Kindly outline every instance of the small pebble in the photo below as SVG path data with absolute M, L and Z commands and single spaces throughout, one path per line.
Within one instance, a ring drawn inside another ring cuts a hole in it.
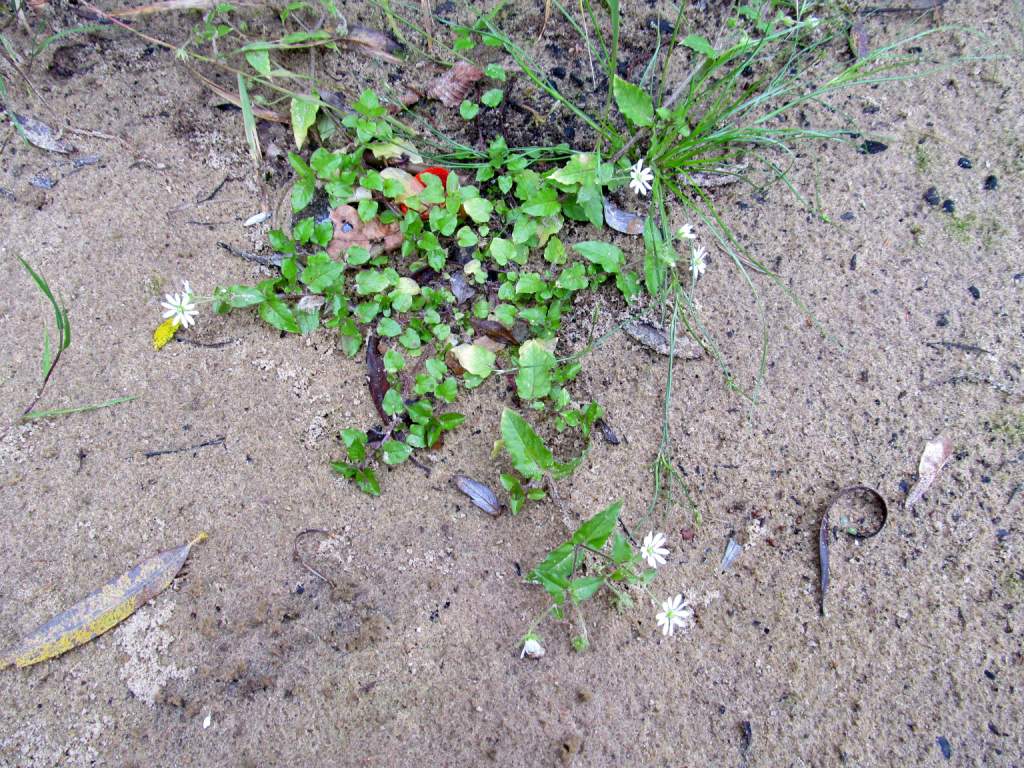
M 939 205 L 941 201 L 936 187 L 932 186 L 925 193 L 923 197 L 924 201 L 930 205 L 935 206 Z
M 974 286 L 969 286 L 968 290 L 973 299 L 976 300 L 980 299 L 981 294 L 979 289 Z
M 53 188 L 58 183 L 44 173 L 34 175 L 28 182 L 35 187 L 48 190 Z
M 944 758 L 947 760 L 951 759 L 952 753 L 952 749 L 950 743 L 944 736 L 937 737 L 936 742 L 940 749 Z
M 985 178 L 984 183 L 984 189 L 990 191 L 998 189 L 998 178 L 994 175 L 990 175 Z
M 866 140 L 861 144 L 859 149 L 862 154 L 867 154 L 871 155 L 880 153 L 888 149 L 888 146 L 884 143 L 872 140 Z
M 958 166 L 963 169 L 971 169 L 973 166 L 971 160 L 966 157 L 960 157 L 957 162 Z
M 271 218 L 271 214 L 268 212 L 261 212 L 249 217 L 242 225 L 246 227 L 249 227 L 257 225 Z
M 951 214 L 955 212 L 955 202 L 951 199 L 946 199 L 942 204 L 942 210 L 947 213 Z
M 663 18 L 658 18 L 656 19 L 652 18 L 647 21 L 649 25 L 652 29 L 657 28 L 662 35 L 671 35 L 674 30 L 674 25 L 669 21 Z

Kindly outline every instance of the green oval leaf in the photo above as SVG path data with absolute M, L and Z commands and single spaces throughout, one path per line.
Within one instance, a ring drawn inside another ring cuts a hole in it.
M 653 125 L 654 111 L 652 99 L 643 89 L 615 75 L 613 81 L 613 94 L 617 105 L 621 113 L 636 126 L 647 127 Z

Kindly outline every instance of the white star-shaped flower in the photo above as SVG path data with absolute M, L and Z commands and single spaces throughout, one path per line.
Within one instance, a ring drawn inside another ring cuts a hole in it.
M 697 235 L 692 224 L 686 223 L 681 226 L 676 232 L 676 238 L 680 240 L 696 240 Z
M 654 178 L 653 168 L 645 167 L 641 158 L 630 169 L 630 180 L 629 185 L 632 191 L 640 196 L 645 196 L 651 188 Z
M 186 281 L 184 285 L 185 290 L 177 294 L 167 294 L 162 304 L 164 311 L 162 315 L 165 319 L 173 319 L 180 327 L 189 328 L 195 321 L 198 311 L 189 287 Z
M 681 594 L 677 594 L 674 598 L 670 598 L 662 604 L 662 611 L 657 614 L 656 620 L 664 635 L 669 636 L 673 635 L 676 627 L 685 628 L 693 623 L 693 611 L 683 598 Z
M 702 246 L 698 245 L 694 245 L 691 254 L 691 271 L 695 277 L 700 277 L 705 273 L 707 266 L 706 260 L 707 250 Z
M 658 532 L 650 532 L 645 537 L 640 548 L 641 557 L 646 561 L 651 568 L 655 568 L 666 563 L 665 555 L 669 554 L 669 550 L 663 547 L 666 540 L 665 534 Z

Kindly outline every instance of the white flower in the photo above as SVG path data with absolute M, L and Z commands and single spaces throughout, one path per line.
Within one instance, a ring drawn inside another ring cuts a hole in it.
M 528 657 L 532 659 L 539 659 L 545 655 L 545 650 L 537 639 L 531 637 L 525 640 L 520 658 Z
M 657 614 L 657 623 L 662 629 L 664 635 L 672 636 L 676 627 L 685 628 L 693 622 L 693 610 L 685 601 L 680 593 L 662 604 L 662 611 Z
M 705 273 L 707 267 L 706 258 L 707 250 L 702 246 L 698 245 L 694 245 L 692 249 L 690 267 L 695 278 L 701 276 Z
M 178 325 L 187 328 L 193 324 L 198 311 L 189 285 L 185 281 L 183 293 L 175 294 L 167 294 L 162 304 L 164 311 L 162 315 L 165 319 L 173 318 Z
M 629 185 L 632 191 L 638 195 L 645 196 L 651 188 L 654 177 L 653 169 L 644 167 L 642 157 L 630 170 L 630 180 Z
M 659 532 L 650 532 L 645 537 L 640 549 L 640 553 L 642 557 L 648 564 L 651 568 L 655 568 L 666 563 L 665 555 L 669 554 L 669 550 L 664 548 L 666 538 L 664 534 Z
M 692 224 L 686 223 L 679 228 L 676 232 L 676 238 L 680 240 L 695 240 L 697 236 Z

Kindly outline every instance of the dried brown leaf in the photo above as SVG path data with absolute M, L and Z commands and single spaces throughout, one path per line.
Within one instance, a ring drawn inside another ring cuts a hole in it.
M 366 357 L 367 375 L 367 384 L 375 407 L 385 424 L 390 420 L 383 408 L 383 400 L 388 388 L 387 378 L 382 356 L 379 349 L 379 337 L 375 334 L 371 334 L 367 341 Z
M 161 552 L 137 564 L 131 569 L 90 594 L 77 604 L 28 633 L 24 638 L 0 657 L 0 669 L 13 665 L 20 667 L 29 666 L 60 655 L 87 642 L 111 629 L 165 589 L 177 574 L 194 545 L 206 540 L 206 533 L 201 533 L 196 539 L 179 547 Z
M 464 475 L 455 475 L 454 483 L 458 490 L 470 498 L 473 504 L 489 515 L 494 516 L 501 515 L 502 507 L 495 494 L 488 486 Z
M 394 251 L 402 246 L 403 238 L 399 224 L 395 222 L 384 225 L 376 218 L 364 223 L 359 217 L 356 208 L 349 205 L 343 205 L 336 208 L 331 212 L 330 219 L 334 225 L 334 235 L 327 248 L 328 254 L 336 258 L 340 256 L 351 246 L 360 246 L 374 253 Z
M 609 198 L 604 197 L 604 215 L 606 224 L 611 228 L 622 233 L 632 235 L 642 235 L 644 227 L 644 217 L 622 210 Z
M 345 45 L 351 50 L 372 57 L 397 64 L 401 63 L 401 59 L 396 55 L 402 51 L 402 46 L 385 33 L 375 30 L 360 26 L 352 26 L 345 37 L 340 38 L 340 42 Z
M 426 95 L 430 98 L 441 101 L 446 107 L 457 107 L 467 95 L 474 83 L 483 77 L 483 70 L 465 61 L 458 61 L 446 72 L 430 81 L 426 90 Z
M 30 116 L 11 112 L 11 114 L 20 126 L 26 140 L 36 147 L 55 153 L 67 154 L 75 150 L 74 146 L 69 142 L 57 136 L 48 125 Z
M 866 58 L 870 52 L 870 45 L 868 33 L 863 21 L 859 19 L 852 25 L 850 32 L 850 47 L 852 52 L 858 60 Z
M 918 502 L 930 488 L 941 470 L 952 456 L 952 442 L 946 437 L 941 436 L 928 443 L 920 458 L 917 482 L 908 494 L 904 507 L 908 510 Z
M 669 333 L 658 324 L 641 318 L 632 318 L 623 325 L 623 330 L 628 336 L 649 349 L 659 354 L 666 356 L 670 355 Z M 695 360 L 704 356 L 702 347 L 685 334 L 677 333 L 675 341 L 675 359 Z
M 529 334 L 529 328 L 524 321 L 516 321 L 511 329 L 507 328 L 498 321 L 476 318 L 472 318 L 470 322 L 476 332 L 503 344 L 516 345 L 526 340 Z

